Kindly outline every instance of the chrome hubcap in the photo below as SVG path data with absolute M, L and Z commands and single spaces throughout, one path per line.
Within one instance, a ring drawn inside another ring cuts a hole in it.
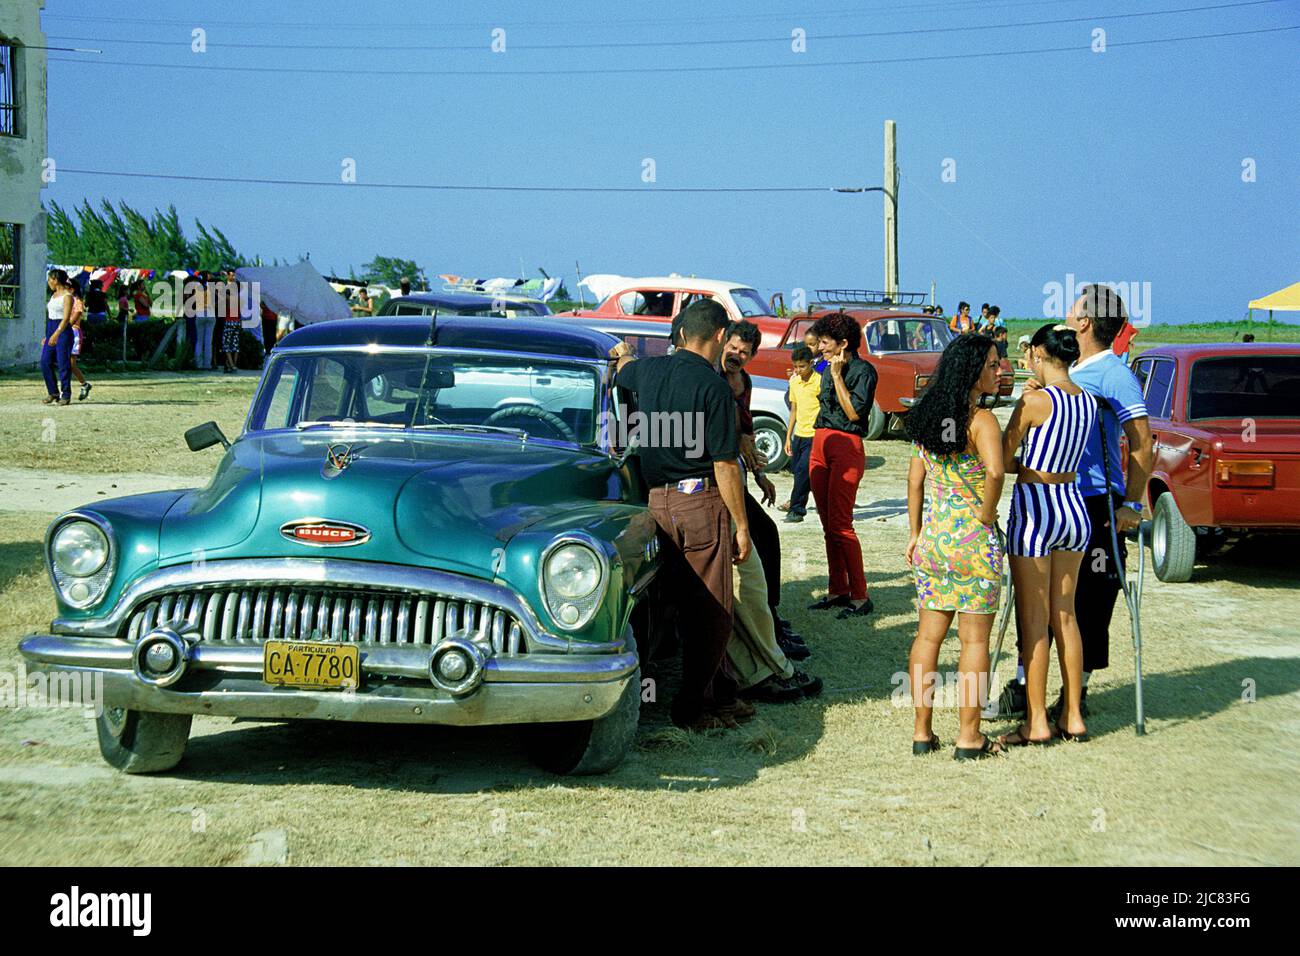
M 775 461 L 781 454 L 783 450 L 779 438 L 774 431 L 763 429 L 758 429 L 755 435 L 755 448 L 770 462 Z

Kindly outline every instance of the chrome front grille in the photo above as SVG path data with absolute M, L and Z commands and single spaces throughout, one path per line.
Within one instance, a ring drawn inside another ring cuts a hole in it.
M 522 627 L 512 614 L 494 606 L 452 596 L 338 588 L 318 589 L 291 587 L 235 587 L 158 595 L 145 600 L 128 616 L 126 639 L 134 642 L 155 627 L 166 626 L 204 641 L 254 645 L 269 640 L 326 640 L 364 644 L 402 644 L 432 646 L 452 635 L 464 636 L 499 655 L 514 656 L 528 653 Z

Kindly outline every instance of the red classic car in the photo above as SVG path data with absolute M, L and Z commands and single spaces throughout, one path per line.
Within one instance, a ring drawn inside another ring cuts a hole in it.
M 1154 465 L 1146 493 L 1152 510 L 1152 558 L 1160 581 L 1187 582 L 1198 557 L 1205 558 L 1232 536 L 1258 531 L 1300 531 L 1300 344 L 1224 343 L 1155 347 L 1139 355 L 1131 365 L 1144 389 L 1154 442 Z
M 943 318 L 923 313 L 876 308 L 845 308 L 844 312 L 860 323 L 863 333 L 863 356 L 875 367 L 878 376 L 874 407 L 868 423 L 867 438 L 872 441 L 899 427 L 906 412 L 921 396 L 938 364 L 942 351 L 954 335 Z M 775 377 L 787 376 L 792 365 L 791 352 L 818 319 L 838 310 L 834 308 L 819 308 L 791 319 L 776 348 L 762 347 L 748 366 L 752 374 Z M 1014 373 L 1010 363 L 1004 360 L 1000 376 L 999 400 L 1009 397 L 1014 387 Z
M 763 334 L 763 345 L 778 345 L 788 322 L 772 314 L 769 305 L 756 290 L 742 283 L 693 277 L 669 276 L 626 279 L 594 309 L 565 312 L 558 315 L 600 319 L 623 318 L 670 322 L 679 312 L 698 299 L 709 298 L 722 303 L 732 321 L 747 320 L 758 325 Z

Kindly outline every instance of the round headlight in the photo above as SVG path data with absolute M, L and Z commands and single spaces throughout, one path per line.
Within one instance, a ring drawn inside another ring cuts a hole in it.
M 51 544 L 52 560 L 58 569 L 69 575 L 77 577 L 87 577 L 102 569 L 108 559 L 109 545 L 107 538 L 101 529 L 92 522 L 81 520 L 67 522 L 54 536 Z
M 581 599 L 593 593 L 601 582 L 601 564 L 595 553 L 585 546 L 577 544 L 566 544 L 556 549 L 548 558 L 545 569 L 546 579 L 550 590 L 559 597 L 570 599 Z

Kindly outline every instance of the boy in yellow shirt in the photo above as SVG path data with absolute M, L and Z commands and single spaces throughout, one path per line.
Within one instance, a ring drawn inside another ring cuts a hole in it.
M 791 469 L 794 475 L 794 486 L 784 522 L 797 523 L 804 521 L 810 489 L 809 478 L 809 460 L 814 434 L 814 424 L 820 409 L 821 374 L 814 370 L 813 353 L 806 344 L 799 344 L 792 349 L 793 371 L 789 385 L 789 399 L 791 408 L 790 423 L 785 442 L 785 451 L 790 460 Z

